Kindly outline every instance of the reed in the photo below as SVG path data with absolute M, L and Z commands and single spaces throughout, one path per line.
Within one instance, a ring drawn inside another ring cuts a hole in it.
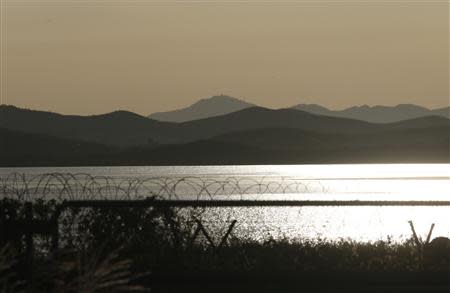
M 86 250 L 67 251 L 63 252 L 56 258 L 57 272 L 55 280 L 55 292 L 82 293 L 111 292 L 148 292 L 149 290 L 141 285 L 132 283 L 142 275 L 133 274 L 131 270 L 131 261 L 120 256 L 120 249 L 106 250 L 104 245 L 98 249 Z

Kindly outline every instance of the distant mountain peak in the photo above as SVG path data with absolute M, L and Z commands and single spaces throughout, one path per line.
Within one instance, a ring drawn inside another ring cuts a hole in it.
M 211 100 L 209 101 L 218 100 L 228 100 L 241 101 L 238 99 L 227 95 L 221 94 L 219 95 L 217 95 L 206 98 L 200 99 L 203 100 Z
M 230 96 L 224 95 L 215 95 L 217 96 L 212 96 L 207 98 L 203 98 L 199 100 L 190 106 L 188 107 L 192 107 L 196 105 L 208 104 L 217 103 L 228 103 L 245 104 L 249 104 L 244 101 Z
M 293 107 L 295 107 L 307 109 L 307 108 L 314 109 L 329 110 L 329 109 L 321 105 L 315 104 L 299 104 L 295 106 Z
M 207 98 L 201 99 L 188 107 L 172 111 L 154 113 L 149 116 L 149 118 L 162 121 L 173 122 L 184 122 L 218 116 L 227 114 L 255 106 L 255 105 L 233 97 L 225 95 L 218 95 Z

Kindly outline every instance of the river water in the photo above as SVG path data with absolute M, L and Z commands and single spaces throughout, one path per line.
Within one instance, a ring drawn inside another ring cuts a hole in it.
M 45 188 L 46 196 L 54 196 L 55 190 L 61 191 L 61 184 L 71 186 L 72 191 L 63 196 L 71 198 L 94 198 L 100 194 L 102 198 L 142 198 L 155 195 L 176 200 L 185 198 L 216 199 L 248 199 L 265 200 L 269 199 L 296 200 L 425 200 L 429 201 L 450 200 L 450 164 L 372 164 L 368 165 L 269 165 L 247 166 L 178 166 L 156 167 L 102 167 L 0 168 L 0 177 L 4 185 L 15 185 L 18 191 L 26 181 L 29 189 L 35 192 L 24 195 L 29 196 L 39 196 Z M 351 239 L 357 241 L 371 241 L 391 239 L 395 241 L 402 241 L 411 237 L 411 233 L 408 221 L 413 221 L 418 234 L 425 238 L 432 223 L 436 224 L 432 237 L 450 236 L 450 207 L 333 207 L 234 208 L 218 208 L 204 210 L 203 216 L 206 229 L 215 230 L 220 237 L 220 230 L 226 230 L 227 224 L 233 220 L 237 220 L 237 225 L 233 233 L 237 237 L 261 240 L 285 238 L 289 239 L 330 240 Z M 87 181 L 93 194 L 86 197 Z M 41 175 L 52 173 L 45 178 Z

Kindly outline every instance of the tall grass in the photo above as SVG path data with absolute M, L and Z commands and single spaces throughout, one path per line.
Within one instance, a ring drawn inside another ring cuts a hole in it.
M 17 265 L 18 259 L 17 261 L 17 256 L 13 248 L 9 245 L 5 245 L 2 247 L 0 247 L 0 293 L 12 293 L 23 292 L 23 283 L 19 279 L 18 275 L 16 273 Z
M 133 280 L 136 280 L 139 276 L 132 273 L 131 268 L 131 261 L 120 256 L 120 250 L 110 250 L 106 251 L 102 248 L 89 251 L 81 250 L 66 252 L 61 255 L 57 259 L 57 274 L 55 280 L 55 290 L 59 292 L 77 293 L 114 292 L 143 292 L 148 291 L 143 285 L 132 284 Z

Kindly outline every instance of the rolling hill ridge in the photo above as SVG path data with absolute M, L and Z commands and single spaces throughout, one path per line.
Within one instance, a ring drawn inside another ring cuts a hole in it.
M 362 162 L 449 162 L 450 136 L 450 119 L 437 116 L 422 117 L 393 123 L 377 124 L 351 119 L 317 115 L 299 110 L 287 109 L 274 110 L 257 107 L 248 108 L 224 115 L 180 123 L 160 122 L 130 112 L 120 111 L 94 116 L 76 116 L 29 110 L 2 105 L 0 109 L 0 131 L 1 165 L 59 165 L 76 164 L 87 165 L 218 164 L 248 164 Z
M 123 147 L 186 143 L 210 138 L 232 132 L 258 129 L 277 128 L 287 128 L 335 134 L 347 134 L 378 131 L 386 131 L 390 129 L 400 129 L 450 126 L 450 120 L 442 117 L 428 117 L 388 124 L 374 124 L 357 120 L 317 115 L 302 111 L 289 109 L 272 110 L 258 107 L 248 108 L 224 115 L 180 123 L 163 122 L 157 121 L 126 111 L 118 111 L 106 114 L 93 116 L 84 116 L 62 115 L 54 113 L 22 109 L 11 106 L 0 106 L 0 127 L 17 131 L 46 135 Z

